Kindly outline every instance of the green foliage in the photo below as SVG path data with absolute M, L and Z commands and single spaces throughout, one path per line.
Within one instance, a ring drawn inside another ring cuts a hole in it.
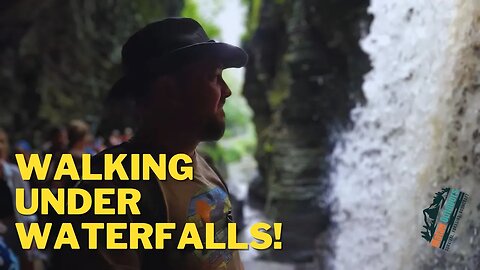
M 251 123 L 251 113 L 248 108 L 243 99 L 241 99 L 239 95 L 234 95 L 229 98 L 224 107 L 225 112 L 227 120 L 226 125 L 226 130 L 225 137 L 228 138 L 236 136 L 242 135 Z
M 202 26 L 205 30 L 207 34 L 210 38 L 215 38 L 220 36 L 221 31 L 219 27 L 214 24 L 210 22 L 202 16 L 200 14 L 198 7 L 198 3 L 194 0 L 185 0 L 184 7 L 181 13 L 182 18 L 183 17 L 187 17 L 192 18 L 198 21 Z
M 428 208 L 423 210 L 424 219 L 425 225 L 422 227 L 426 230 L 421 232 L 422 238 L 426 239 L 429 243 L 432 239 L 437 226 L 436 221 L 440 209 L 444 204 L 448 195 L 450 188 L 443 188 L 441 191 L 436 193 L 433 200 L 432 204 Z
M 242 40 L 245 40 L 250 38 L 255 30 L 257 29 L 259 22 L 262 0 L 242 0 L 242 3 L 248 7 L 249 13 L 248 11 L 247 25 L 247 29 L 242 38 Z
M 256 146 L 256 141 L 254 136 L 252 132 L 252 136 L 248 136 L 229 141 L 222 140 L 218 143 L 214 144 L 202 144 L 201 150 L 210 156 L 216 164 L 223 162 L 230 163 L 238 162 L 243 156 L 253 154 Z
M 157 16 L 158 16 L 158 7 L 154 7 L 152 1 L 142 0 L 137 0 L 133 2 L 136 4 L 136 11 L 137 9 L 136 19 L 139 20 L 140 24 L 144 24 L 148 23 Z

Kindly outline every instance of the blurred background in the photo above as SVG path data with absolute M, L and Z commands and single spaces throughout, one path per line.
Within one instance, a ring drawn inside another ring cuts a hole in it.
M 233 92 L 226 105 L 227 131 L 219 142 L 201 144 L 201 152 L 210 158 L 226 178 L 236 206 L 235 218 L 244 230 L 240 232 L 242 241 L 250 241 L 248 227 L 258 221 L 283 222 L 283 250 L 241 251 L 246 269 L 445 269 L 480 269 L 480 251 L 478 239 L 480 200 L 479 178 L 480 174 L 480 2 L 473 0 L 294 0 L 34 0 L 0 0 L 0 128 L 0 161 L 11 164 L 13 153 L 94 153 L 127 140 L 135 134 L 135 120 L 127 114 L 131 104 L 130 100 L 104 102 L 112 83 L 121 76 L 120 49 L 128 36 L 147 23 L 169 16 L 185 16 L 197 19 L 212 38 L 241 46 L 248 52 L 250 59 L 246 69 L 226 70 L 223 75 Z M 422 211 L 430 205 L 433 197 L 443 187 L 457 187 L 471 196 L 458 225 L 456 239 L 449 252 L 435 249 L 420 236 L 424 219 Z M 0 244 L 0 269 L 6 269 L 18 259 L 25 266 L 48 269 L 48 256 L 42 253 L 17 251 L 15 256 Z M 1 233 L 7 235 L 12 212 L 3 211 Z M 1 208 L 9 209 L 8 188 L 2 183 L 3 196 Z M 0 180 L 8 180 L 8 165 L 4 165 Z

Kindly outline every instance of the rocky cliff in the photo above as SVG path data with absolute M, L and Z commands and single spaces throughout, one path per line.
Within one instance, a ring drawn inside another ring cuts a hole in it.
M 104 1 L 88 0 L 84 1 L 64 0 L 35 1 L 27 0 L 19 1 L 3 1 L 0 5 L 0 124 L 10 132 L 14 139 L 25 138 L 39 142 L 42 134 L 49 125 L 64 123 L 73 118 L 83 118 L 95 124 L 99 123 L 102 109 L 102 101 L 111 85 L 119 76 L 120 49 L 126 38 L 143 24 L 170 15 L 179 15 L 183 1 L 171 0 L 154 1 L 150 0 L 128 1 L 124 0 Z M 114 124 L 116 118 L 114 113 L 109 115 L 110 119 L 107 123 Z
M 281 1 L 251 1 L 250 32 L 245 44 L 250 56 L 250 61 L 246 71 L 244 94 L 255 113 L 254 120 L 258 137 L 258 147 L 256 155 L 262 179 L 251 190 L 252 194 L 263 196 L 266 202 L 265 211 L 271 218 L 284 223 L 283 241 L 284 249 L 276 258 L 283 260 L 308 261 L 313 258 L 315 236 L 321 235 L 330 225 L 330 202 L 327 198 L 332 184 L 328 181 L 329 163 L 327 159 L 332 150 L 332 134 L 349 127 L 349 112 L 354 105 L 362 101 L 361 87 L 362 77 L 369 69 L 368 57 L 360 49 L 359 40 L 367 33 L 370 19 L 366 11 L 368 1 L 319 1 Z

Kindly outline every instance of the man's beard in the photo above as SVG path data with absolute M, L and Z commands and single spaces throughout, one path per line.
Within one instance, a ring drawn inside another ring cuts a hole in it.
M 204 127 L 204 131 L 202 135 L 202 140 L 205 141 L 216 141 L 223 137 L 223 135 L 225 131 L 225 122 L 223 118 L 221 119 L 218 117 L 212 117 L 210 118 L 209 118 Z

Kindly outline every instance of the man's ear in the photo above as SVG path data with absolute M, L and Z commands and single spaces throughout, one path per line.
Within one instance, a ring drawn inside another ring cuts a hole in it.
M 171 76 L 166 75 L 158 78 L 154 81 L 152 87 L 153 87 L 153 91 L 160 95 L 159 99 L 154 100 L 162 100 L 162 103 L 165 104 L 176 107 L 181 105 L 182 101 L 180 87 L 177 80 Z
M 144 114 L 149 111 L 153 108 L 158 108 L 159 104 L 160 106 L 165 107 L 164 105 L 168 104 L 168 101 L 166 92 L 170 91 L 171 86 L 169 82 L 165 79 L 164 75 L 153 80 L 143 87 L 146 87 L 145 92 L 141 96 L 137 97 L 136 102 L 137 110 L 140 114 Z

